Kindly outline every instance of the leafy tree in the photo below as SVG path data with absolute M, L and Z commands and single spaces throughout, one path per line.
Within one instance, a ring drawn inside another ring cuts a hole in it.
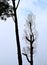
M 26 21 L 26 23 L 25 28 L 26 26 L 25 30 L 26 28 L 25 33 L 25 39 L 27 46 L 23 48 L 23 51 L 25 52 L 21 53 L 25 56 L 26 56 L 27 61 L 31 64 L 29 65 L 33 65 L 33 55 L 35 51 L 34 48 L 35 43 L 37 36 L 36 35 L 37 31 L 35 29 L 34 16 L 34 15 L 30 13 L 27 18 Z M 27 45 L 27 43 L 28 43 L 28 44 Z
M 22 61 L 21 50 L 19 37 L 18 28 L 18 27 L 17 14 L 16 13 L 18 6 L 20 2 L 20 0 L 18 2 L 17 6 L 15 8 L 15 0 L 12 0 L 12 2 L 13 6 L 12 7 L 9 3 L 10 0 L 0 0 L 0 17 L 2 20 L 6 20 L 8 17 L 12 17 L 15 23 L 15 30 L 16 34 L 17 46 L 18 55 L 18 59 L 19 65 L 22 65 Z

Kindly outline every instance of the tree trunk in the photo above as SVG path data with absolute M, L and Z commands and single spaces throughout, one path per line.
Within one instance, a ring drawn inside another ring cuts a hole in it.
M 17 18 L 15 6 L 15 1 L 13 0 L 14 11 L 15 21 L 15 29 L 16 35 L 17 45 L 18 57 L 18 61 L 19 65 L 22 65 L 22 58 L 21 51 L 19 38 L 18 27 Z
M 30 43 L 30 57 L 31 55 L 30 60 L 31 60 L 30 65 L 33 65 L 33 43 Z M 32 42 L 32 35 L 30 35 L 30 39 Z

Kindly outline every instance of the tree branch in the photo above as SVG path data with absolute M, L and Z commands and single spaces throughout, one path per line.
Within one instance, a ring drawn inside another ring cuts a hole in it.
M 31 35 L 33 39 L 31 40 L 30 38 L 29 40 L 27 36 L 26 35 L 26 40 L 30 42 L 31 43 L 32 43 L 36 40 L 34 38 L 34 34 L 32 32 L 32 35 Z
M 31 39 L 30 41 L 26 35 L 26 41 L 27 39 L 30 43 L 31 41 Z
M 21 53 L 25 56 L 26 56 L 27 61 L 30 63 L 31 62 L 28 57 L 27 54 L 23 53 Z
M 20 2 L 20 0 L 19 0 L 16 8 L 17 9 Z
M 35 41 L 33 32 L 32 35 L 33 40 L 30 42 L 33 43 Z

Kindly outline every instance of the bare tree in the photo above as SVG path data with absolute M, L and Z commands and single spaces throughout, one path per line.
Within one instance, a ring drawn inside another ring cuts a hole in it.
M 36 29 L 34 33 L 35 26 L 34 28 L 35 25 L 34 20 L 34 15 L 30 13 L 27 18 L 26 21 L 26 25 L 27 25 L 25 29 L 27 29 L 25 31 L 25 35 L 26 45 L 28 42 L 28 46 L 23 48 L 24 52 L 22 53 L 25 57 L 26 56 L 27 61 L 31 64 L 29 65 L 33 65 L 33 59 L 34 47 L 33 46 L 36 39 L 36 33 L 35 35 Z M 29 58 L 29 56 L 30 56 L 30 57 Z
M 18 2 L 17 6 L 15 8 L 15 0 L 12 0 L 12 2 L 13 6 L 10 6 L 8 2 L 10 0 L 0 0 L 0 15 L 1 19 L 6 20 L 6 17 L 10 17 L 10 16 L 14 19 L 15 25 L 15 31 L 16 35 L 17 45 L 18 57 L 18 61 L 19 65 L 22 65 L 22 61 L 21 50 L 19 37 L 18 28 L 18 27 L 17 14 L 16 13 L 18 6 L 20 2 L 20 0 Z

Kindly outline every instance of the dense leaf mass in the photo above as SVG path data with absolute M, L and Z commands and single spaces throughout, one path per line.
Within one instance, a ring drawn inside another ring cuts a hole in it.
M 7 3 L 7 4 L 3 2 L 0 2 L 0 17 L 2 20 L 6 20 L 7 18 L 11 16 L 11 18 L 14 14 L 13 9 L 13 7 L 11 6 Z

